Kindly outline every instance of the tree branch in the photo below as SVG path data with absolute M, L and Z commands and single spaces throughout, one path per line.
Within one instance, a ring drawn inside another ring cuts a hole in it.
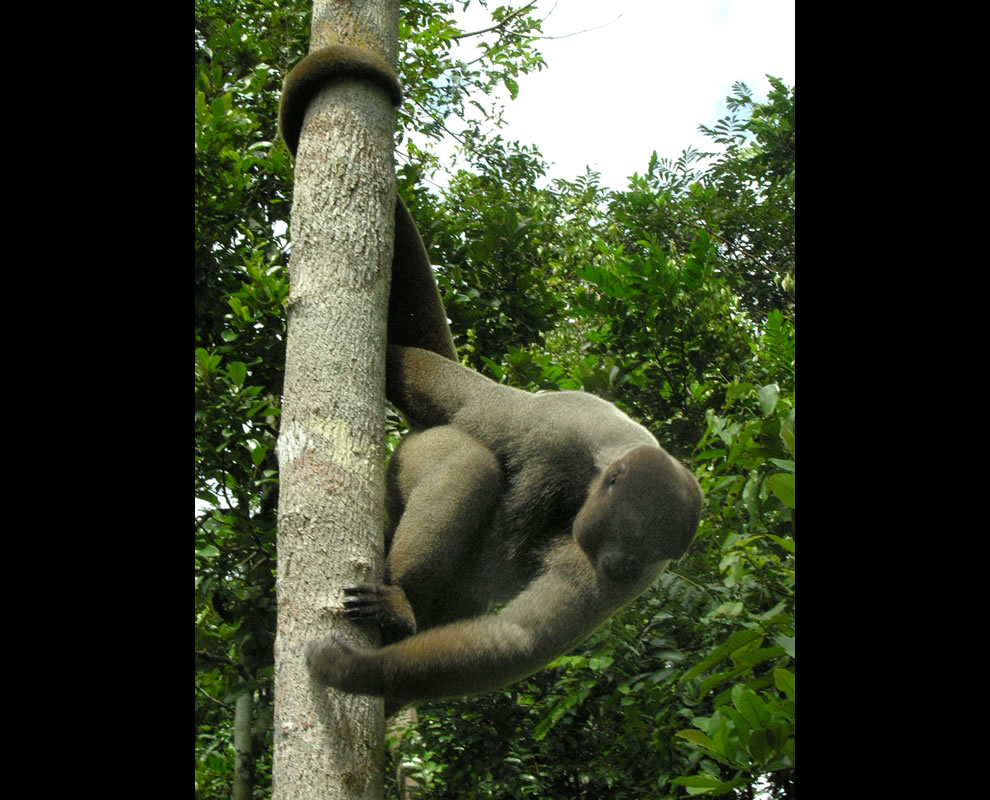
M 504 29 L 509 22 L 520 15 L 528 9 L 536 5 L 535 0 L 513 12 L 500 22 L 488 28 L 468 33 L 464 33 L 451 37 L 455 41 L 464 38 L 479 35 L 499 29 Z
M 217 705 L 232 713 L 234 711 L 233 707 L 212 696 L 196 682 L 195 687 L 201 693 L 208 699 Z

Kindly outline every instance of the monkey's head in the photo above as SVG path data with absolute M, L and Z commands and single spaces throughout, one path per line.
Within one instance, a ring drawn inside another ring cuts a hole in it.
M 588 495 L 573 524 L 574 538 L 602 576 L 613 582 L 626 583 L 636 580 L 648 569 L 655 570 L 658 563 L 680 557 L 688 548 L 699 523 L 701 507 L 701 492 L 696 480 L 685 468 L 659 447 L 640 446 L 632 449 L 605 468 L 592 484 Z

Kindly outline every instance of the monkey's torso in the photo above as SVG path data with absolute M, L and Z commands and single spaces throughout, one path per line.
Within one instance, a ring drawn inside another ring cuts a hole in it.
M 390 465 L 387 500 L 390 520 L 387 582 L 401 586 L 413 606 L 418 631 L 487 612 L 515 596 L 541 572 L 555 543 L 571 539 L 573 519 L 586 501 L 591 484 L 615 453 L 637 444 L 660 448 L 653 435 L 608 403 L 584 392 L 528 393 L 496 383 L 434 353 L 411 348 L 390 347 L 389 396 L 412 420 L 424 419 L 431 427 L 410 433 L 399 446 Z M 422 542 L 431 538 L 430 529 L 444 531 L 443 574 L 424 563 L 424 549 L 407 547 L 406 537 Z M 428 503 L 409 503 L 416 491 L 428 495 Z M 451 553 L 452 539 L 459 546 Z

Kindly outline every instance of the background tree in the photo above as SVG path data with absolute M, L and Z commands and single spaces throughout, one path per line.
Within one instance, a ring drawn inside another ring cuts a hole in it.
M 275 629 L 275 511 L 277 504 L 277 467 L 274 452 L 285 356 L 283 303 L 289 292 L 285 272 L 290 166 L 284 146 L 274 146 L 282 66 L 301 57 L 304 4 L 278 8 L 273 4 L 197 2 L 196 10 L 196 195 L 195 316 L 196 415 L 196 661 L 197 795 L 250 797 L 254 783 L 270 784 L 273 646 Z

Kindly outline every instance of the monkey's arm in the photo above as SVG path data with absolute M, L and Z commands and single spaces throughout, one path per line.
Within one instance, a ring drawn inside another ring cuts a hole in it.
M 332 639 L 310 645 L 307 655 L 310 669 L 317 679 L 348 692 L 386 696 L 391 707 L 417 701 L 474 694 L 498 689 L 530 675 L 564 653 L 602 624 L 614 611 L 631 601 L 655 578 L 658 570 L 646 570 L 641 580 L 622 586 L 602 581 L 578 547 L 570 540 L 559 545 L 548 559 L 548 569 L 500 612 L 431 629 L 378 650 L 355 651 Z

